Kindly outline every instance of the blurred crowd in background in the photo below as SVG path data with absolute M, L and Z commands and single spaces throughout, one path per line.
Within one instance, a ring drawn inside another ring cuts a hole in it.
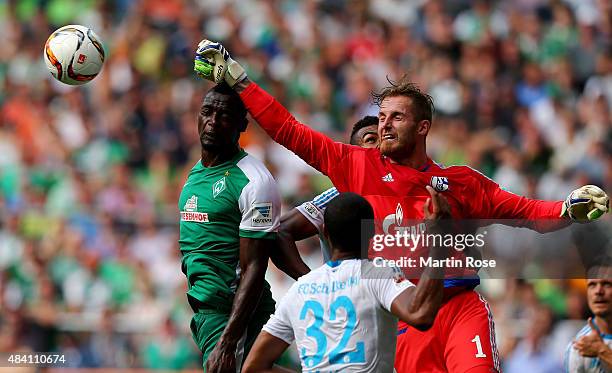
M 190 316 L 178 248 L 178 197 L 187 173 L 200 157 L 195 117 L 209 83 L 197 79 L 192 71 L 194 48 L 203 36 L 221 42 L 248 70 L 248 74 L 282 102 L 300 120 L 340 141 L 346 140 L 352 124 L 364 115 L 378 114 L 369 93 L 406 73 L 435 99 L 436 115 L 428 140 L 429 155 L 443 164 L 469 164 L 513 192 L 534 198 L 563 200 L 574 187 L 592 182 L 612 192 L 612 2 L 604 0 L 514 0 L 510 1 L 464 0 L 306 0 L 192 0 L 0 0 L 0 274 L 0 350 L 64 351 L 71 366 L 138 367 L 177 369 L 199 367 L 202 363 L 188 330 Z M 584 280 L 486 281 L 480 286 L 492 304 L 505 372 L 559 372 L 563 350 L 587 317 Z M 58 27 L 73 23 L 89 26 L 103 39 L 107 57 L 102 73 L 90 84 L 75 89 L 54 81 L 42 61 L 43 44 L 50 33 Z M 252 123 L 240 141 L 247 151 L 265 161 L 279 183 L 285 210 L 311 198 L 330 185 L 328 180 L 269 139 Z M 267 275 L 277 300 L 293 282 L 271 265 Z M 299 248 L 311 268 L 322 263 L 316 241 L 306 241 Z

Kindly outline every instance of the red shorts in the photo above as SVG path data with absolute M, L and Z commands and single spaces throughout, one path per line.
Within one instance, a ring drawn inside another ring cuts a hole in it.
M 496 347 L 494 325 L 491 312 L 488 304 L 481 295 L 472 290 L 465 290 L 451 297 L 441 307 L 435 319 L 433 326 L 426 332 L 421 332 L 400 321 L 398 328 L 397 347 L 395 365 L 396 373 L 410 373 L 419 372 L 440 373 L 444 372 L 457 373 L 462 373 L 472 368 L 481 366 L 490 368 L 490 372 L 500 372 L 499 354 Z

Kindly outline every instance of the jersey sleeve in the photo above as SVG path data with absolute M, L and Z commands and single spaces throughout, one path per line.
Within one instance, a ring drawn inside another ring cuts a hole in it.
M 476 181 L 474 187 L 476 194 L 484 197 L 473 199 L 472 204 L 471 218 L 480 219 L 513 219 L 517 221 L 515 225 L 528 227 L 536 230 L 540 232 L 546 232 L 556 230 L 565 227 L 570 222 L 560 216 L 563 201 L 547 201 L 531 199 L 526 197 L 517 195 L 501 188 L 497 183 L 475 170 L 467 168 L 474 176 Z
M 567 347 L 565 352 L 564 361 L 564 372 L 571 373 L 585 373 L 584 367 L 582 363 L 582 358 L 576 349 L 574 349 L 571 341 Z
M 276 182 L 267 170 L 257 170 L 255 174 L 247 175 L 250 180 L 243 189 L 238 200 L 238 205 L 241 215 L 241 221 L 239 227 L 239 237 L 254 238 L 272 239 L 276 238 L 280 223 L 281 200 Z
M 334 184 L 342 190 L 347 189 L 347 178 L 342 164 L 347 161 L 347 155 L 355 149 L 361 148 L 337 142 L 299 122 L 277 101 L 255 83 L 251 83 L 240 95 L 241 98 L 249 112 L 257 122 L 268 134 L 275 141 L 293 152 L 311 166 L 328 176 Z
M 288 344 L 291 344 L 295 338 L 295 334 L 291 324 L 290 311 L 289 299 L 293 299 L 289 295 L 294 287 L 292 287 L 280 302 L 274 314 L 272 314 L 267 322 L 262 329 L 272 335 L 284 341 Z
M 324 218 L 324 212 L 328 203 L 340 194 L 335 187 L 333 187 L 316 196 L 312 201 L 306 202 L 296 207 L 299 212 L 316 227 L 320 234 L 323 230 Z
M 400 269 L 395 267 L 386 267 L 382 268 L 371 268 L 368 274 L 362 276 L 366 282 L 369 290 L 372 294 L 374 299 L 376 299 L 381 307 L 390 312 L 391 310 L 391 306 L 396 297 L 398 296 L 407 289 L 415 286 L 415 284 L 406 279 L 404 275 Z

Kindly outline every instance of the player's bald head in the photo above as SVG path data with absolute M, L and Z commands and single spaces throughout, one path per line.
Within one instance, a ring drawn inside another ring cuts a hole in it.
M 204 97 L 203 104 L 207 101 L 215 99 L 219 97 L 223 97 L 223 99 L 231 108 L 237 118 L 246 118 L 247 110 L 238 93 L 236 92 L 224 82 L 220 82 L 222 83 L 217 84 L 210 89 L 209 90 Z

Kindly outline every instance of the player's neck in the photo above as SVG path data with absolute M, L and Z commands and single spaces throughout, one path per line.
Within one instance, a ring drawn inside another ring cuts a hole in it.
M 425 165 L 428 161 L 428 157 L 426 152 L 424 148 L 421 149 L 417 148 L 406 157 L 399 157 L 389 158 L 392 164 L 398 164 L 410 167 L 415 169 L 419 169 Z
M 332 254 L 332 255 L 330 259 L 331 261 L 335 261 L 353 259 L 358 259 L 357 255 L 353 254 L 355 253 L 350 253 L 342 252 L 335 250 Z
M 612 334 L 612 317 L 603 318 L 596 315 L 595 319 L 595 323 L 601 333 L 606 334 Z
M 240 150 L 238 144 L 234 147 L 229 147 L 225 149 L 216 150 L 208 150 L 203 148 L 201 154 L 201 164 L 205 167 L 213 167 L 221 164 L 233 158 Z

